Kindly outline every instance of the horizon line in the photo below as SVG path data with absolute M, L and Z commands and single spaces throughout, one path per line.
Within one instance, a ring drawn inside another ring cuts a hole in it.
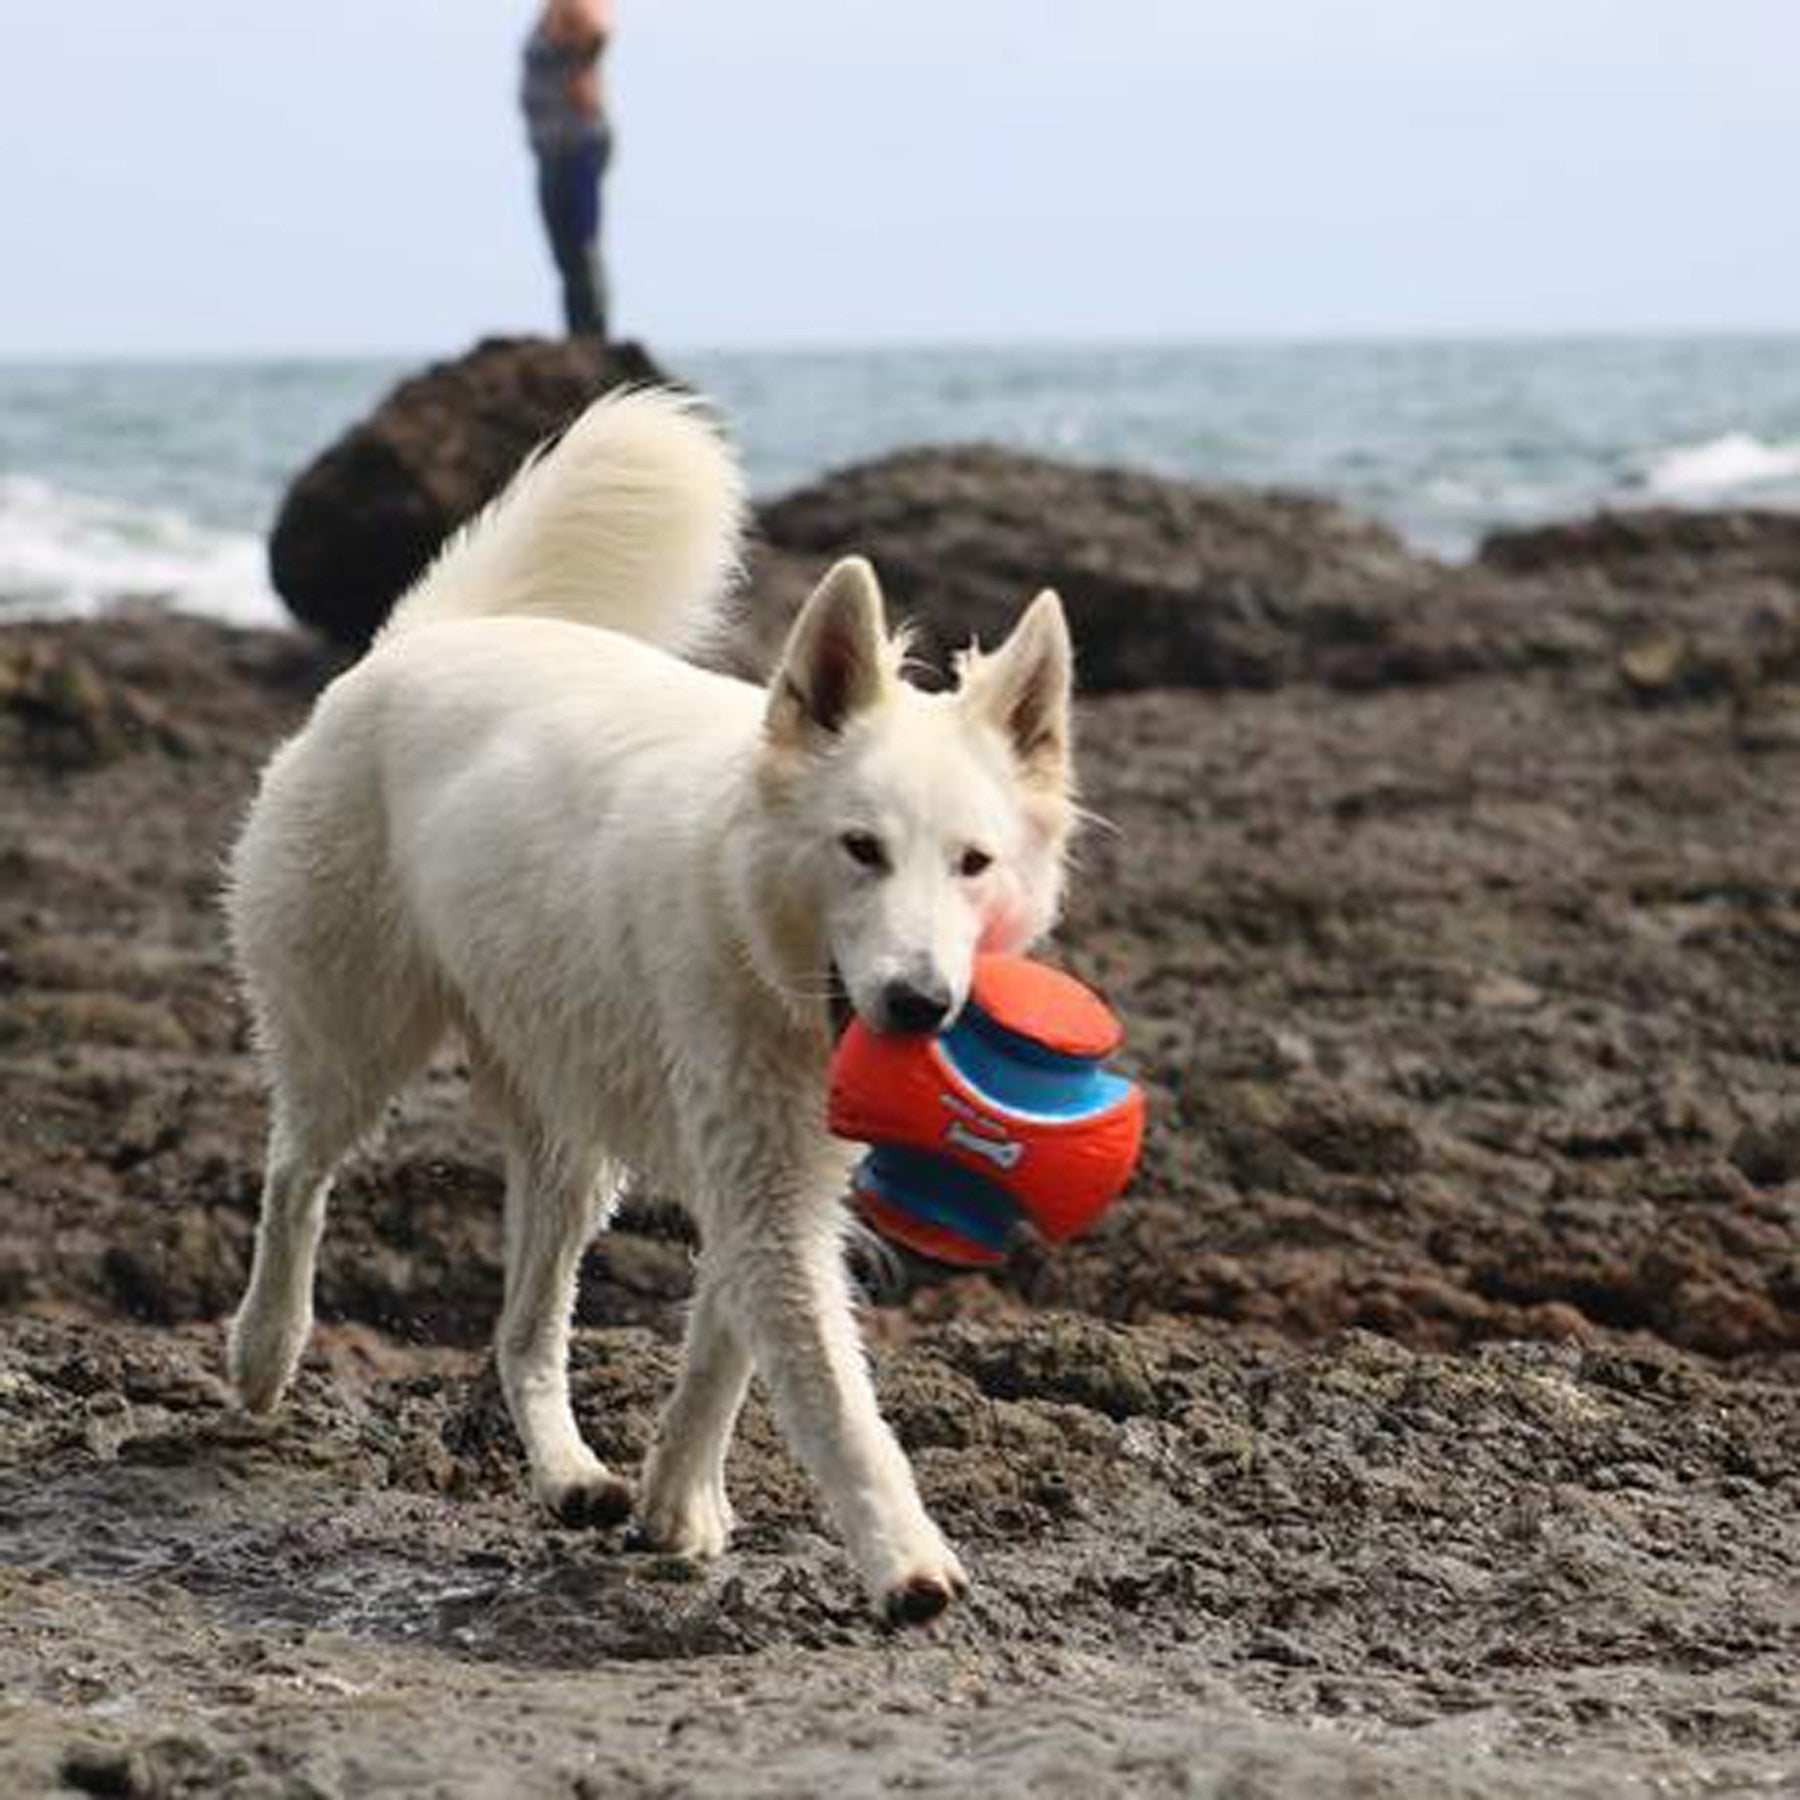
M 1131 333 L 1087 336 L 1032 334 L 1005 339 L 978 334 L 964 336 L 722 340 L 670 338 L 663 353 L 669 356 L 821 357 L 874 355 L 1096 353 L 1160 350 L 1238 350 L 1433 347 L 1514 347 L 1685 342 L 1766 342 L 1800 340 L 1800 324 L 1670 325 L 1662 326 L 1486 328 L 1348 329 L 1343 331 Z M 415 345 L 351 347 L 209 347 L 0 349 L 0 367 L 21 367 L 248 362 L 297 363 L 454 360 L 489 339 L 558 338 L 555 333 L 497 328 L 476 333 L 459 349 L 430 349 Z M 627 334 L 617 341 L 651 348 L 647 339 Z

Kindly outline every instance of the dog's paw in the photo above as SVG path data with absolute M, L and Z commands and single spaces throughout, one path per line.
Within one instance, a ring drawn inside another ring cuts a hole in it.
M 958 1557 L 932 1529 L 930 1546 L 915 1544 L 912 1554 L 889 1564 L 887 1571 L 870 1584 L 876 1612 L 891 1626 L 924 1625 L 942 1614 L 968 1591 L 969 1579 Z
M 638 1546 L 696 1560 L 708 1560 L 724 1554 L 736 1520 L 722 1485 L 717 1483 L 677 1493 L 660 1493 L 647 1487 L 634 1524 L 633 1540 Z
M 938 1617 L 967 1592 L 968 1579 L 957 1559 L 946 1551 L 945 1562 L 939 1567 L 913 1571 L 885 1589 L 880 1598 L 880 1609 L 885 1622 L 894 1626 L 910 1626 L 926 1624 Z
M 556 1520 L 564 1526 L 582 1529 L 602 1529 L 618 1525 L 631 1515 L 635 1497 L 629 1480 L 602 1469 L 594 1473 L 540 1490 L 539 1498 Z
M 302 1357 L 311 1326 L 310 1317 L 270 1318 L 268 1310 L 256 1308 L 247 1303 L 231 1321 L 227 1338 L 227 1374 L 242 1407 L 253 1414 L 266 1415 L 277 1407 Z

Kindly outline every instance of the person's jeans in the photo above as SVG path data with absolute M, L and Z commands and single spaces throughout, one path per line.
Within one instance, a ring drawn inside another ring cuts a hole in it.
M 601 182 L 611 151 L 611 134 L 602 124 L 594 134 L 555 151 L 541 152 L 538 159 L 538 194 L 542 216 L 561 283 L 568 334 L 607 337 L 607 292 L 600 245 Z

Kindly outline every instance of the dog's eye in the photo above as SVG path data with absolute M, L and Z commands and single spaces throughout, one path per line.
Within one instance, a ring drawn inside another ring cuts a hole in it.
M 959 872 L 965 878 L 973 878 L 980 875 L 991 866 L 993 859 L 991 854 L 979 848 L 971 847 L 963 852 L 959 864 Z
M 840 836 L 840 845 L 853 861 L 863 868 L 876 871 L 884 870 L 888 863 L 881 840 L 871 833 L 860 831 L 849 831 Z

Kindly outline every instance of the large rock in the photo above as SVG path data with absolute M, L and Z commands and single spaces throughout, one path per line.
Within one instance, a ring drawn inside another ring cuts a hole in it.
M 590 400 L 617 385 L 666 379 L 639 345 L 524 338 L 486 340 L 464 356 L 404 381 L 299 476 L 284 499 L 269 546 L 273 584 L 296 617 L 338 643 L 358 649 L 369 641 L 395 601 L 421 572 L 449 533 L 490 499 L 535 445 L 559 430 Z
M 741 628 L 719 654 L 730 668 L 763 674 L 805 592 L 833 556 L 860 552 L 876 561 L 896 614 L 914 619 L 928 654 L 998 639 L 1037 588 L 1055 585 L 1068 607 L 1084 689 L 1271 687 L 1298 681 L 1368 689 L 1528 668 L 1616 668 L 1633 694 L 1682 695 L 1738 686 L 1740 666 L 1778 676 L 1800 658 L 1800 516 L 1771 513 L 1636 512 L 1491 537 L 1474 565 L 1450 565 L 1411 551 L 1386 527 L 1306 494 L 1202 487 L 1141 472 L 1070 465 L 989 446 L 915 449 L 843 470 L 762 507 Z M 542 340 L 494 340 L 406 382 L 316 461 L 289 490 L 270 546 L 275 584 L 297 616 L 345 646 L 361 648 L 450 532 L 490 498 L 528 453 L 598 394 L 623 382 L 664 380 L 640 348 Z
M 1705 512 L 1665 506 L 1603 511 L 1583 519 L 1491 532 L 1479 546 L 1480 563 L 1509 574 L 1584 573 L 1622 585 L 1681 589 L 1703 584 L 1712 589 L 1727 579 L 1771 578 L 1800 588 L 1800 512 L 1747 508 Z
M 912 450 L 842 471 L 761 509 L 761 532 L 778 551 L 822 556 L 856 551 L 874 559 L 896 610 L 913 618 L 940 652 L 977 637 L 992 644 L 1038 587 L 1055 586 L 1067 604 L 1084 686 L 1091 690 L 1167 686 L 1267 686 L 1307 677 L 1359 684 L 1444 673 L 1460 652 L 1451 644 L 1429 642 L 1435 592 L 1453 572 L 1408 550 L 1390 530 L 1323 499 L 1281 492 L 1209 489 L 1133 471 L 1073 466 L 986 446 Z

